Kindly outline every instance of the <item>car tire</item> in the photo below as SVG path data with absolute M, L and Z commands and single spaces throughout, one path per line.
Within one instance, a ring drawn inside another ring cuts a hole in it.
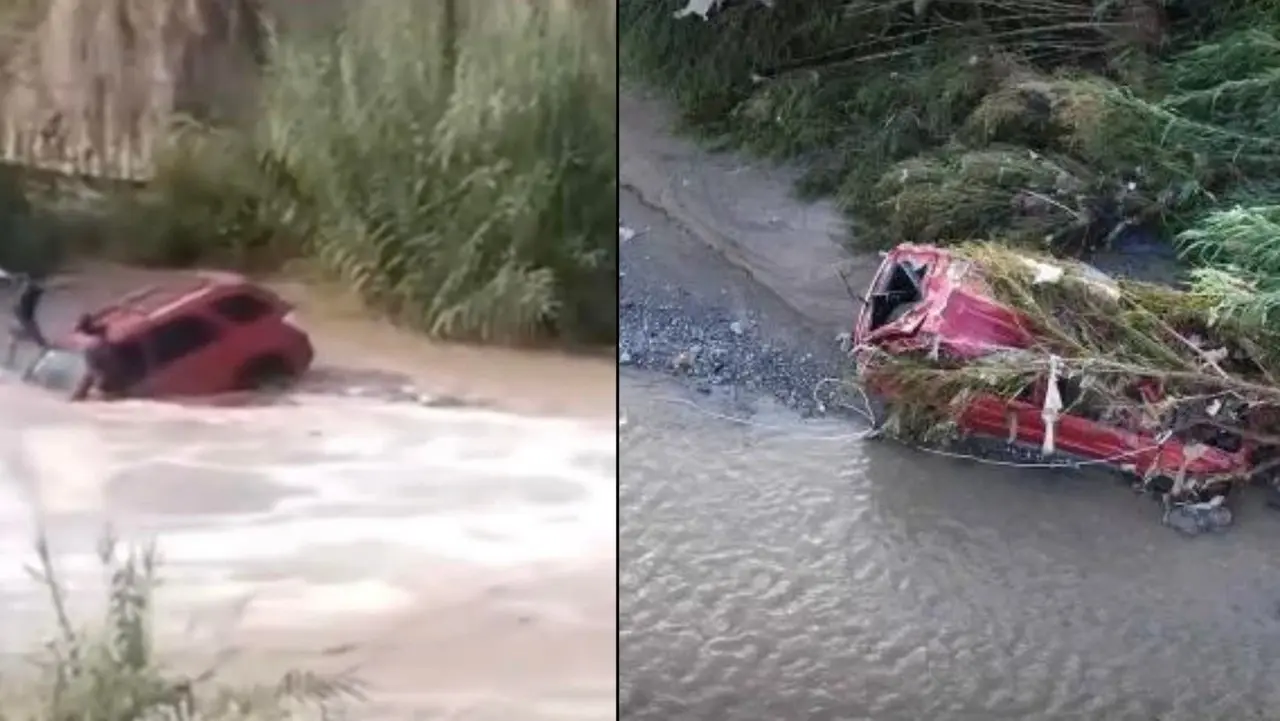
M 271 355 L 256 358 L 245 365 L 237 375 L 237 390 L 246 391 L 279 391 L 289 386 L 295 378 L 295 373 L 289 363 L 280 356 Z

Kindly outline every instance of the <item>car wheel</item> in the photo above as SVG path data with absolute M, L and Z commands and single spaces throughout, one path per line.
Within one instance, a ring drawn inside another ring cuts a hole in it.
M 290 365 L 283 358 L 276 356 L 265 356 L 253 360 L 242 369 L 238 376 L 237 389 L 244 391 L 277 391 L 282 390 L 291 384 L 295 375 Z

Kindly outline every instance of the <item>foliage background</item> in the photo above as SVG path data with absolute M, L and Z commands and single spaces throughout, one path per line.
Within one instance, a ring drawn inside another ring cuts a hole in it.
M 770 7 L 745 0 L 723 1 L 706 16 L 675 17 L 687 4 L 677 0 L 620 0 L 622 72 L 670 91 L 688 128 L 711 139 L 769 156 L 799 159 L 810 169 L 798 188 L 806 194 L 834 194 L 853 220 L 855 246 L 878 248 L 904 241 L 949 244 L 979 239 L 1079 257 L 1136 236 L 1172 244 L 1193 271 L 1186 280 L 1224 299 L 1221 311 L 1265 321 L 1280 302 L 1275 229 L 1280 138 L 1280 6 L 1258 0 L 977 0 L 779 0 Z
M 347 4 L 334 22 L 299 33 L 275 33 L 269 12 L 262 16 L 267 44 L 258 108 L 248 122 L 214 127 L 190 118 L 177 120 L 152 180 L 145 189 L 96 189 L 94 202 L 38 191 L 23 170 L 13 168 L 1 202 L 7 234 L 0 265 L 45 268 L 66 252 L 89 252 L 132 263 L 169 266 L 209 264 L 254 270 L 273 269 L 290 260 L 305 259 L 351 286 L 371 306 L 400 322 L 441 338 L 509 342 L 554 338 L 570 341 L 612 342 L 616 336 L 616 13 L 611 4 L 506 0 L 484 3 L 391 1 Z

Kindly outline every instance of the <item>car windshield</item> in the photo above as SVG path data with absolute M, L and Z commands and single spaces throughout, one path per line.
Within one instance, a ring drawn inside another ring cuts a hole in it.
M 7 344 L 0 345 L 0 367 L 6 375 L 24 382 L 58 392 L 73 394 L 79 389 L 90 370 L 87 360 L 82 353 L 66 349 L 44 348 L 30 340 L 10 338 Z

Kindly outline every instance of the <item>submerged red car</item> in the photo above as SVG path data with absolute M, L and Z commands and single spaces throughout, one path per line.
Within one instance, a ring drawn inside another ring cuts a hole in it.
M 291 380 L 307 371 L 315 355 L 308 335 L 293 322 L 291 306 L 275 293 L 235 273 L 199 272 L 144 287 L 82 316 L 73 331 L 43 342 L 20 329 L 11 332 L 7 346 L 0 347 L 0 367 L 28 383 L 66 394 L 72 399 L 100 398 L 204 396 L 251 390 Z
M 893 384 L 875 372 L 877 357 L 912 354 L 962 363 L 993 354 L 1031 348 L 1036 340 L 1024 315 L 994 300 L 980 267 L 945 250 L 931 246 L 901 245 L 887 253 L 870 287 L 853 332 L 853 355 L 864 383 L 875 394 L 891 402 L 894 394 Z M 1185 431 L 1164 432 L 1112 419 L 1106 422 L 1071 412 L 1069 399 L 1052 425 L 1050 442 L 1046 444 L 1047 425 L 1044 417 L 1048 374 L 1015 398 L 981 394 L 967 400 L 953 417 L 961 434 L 1007 442 L 1010 448 L 1041 454 L 1046 449 L 1056 457 L 1094 462 L 1161 484 L 1172 484 L 1172 478 L 1197 490 L 1192 500 L 1203 501 L 1225 493 L 1232 480 L 1247 476 L 1251 468 L 1250 448 L 1244 442 L 1207 443 Z M 1066 401 L 1079 390 L 1058 379 L 1058 396 Z M 1155 400 L 1159 390 L 1135 381 L 1135 388 Z M 1099 289 L 1104 292 L 1114 282 L 1096 270 Z

